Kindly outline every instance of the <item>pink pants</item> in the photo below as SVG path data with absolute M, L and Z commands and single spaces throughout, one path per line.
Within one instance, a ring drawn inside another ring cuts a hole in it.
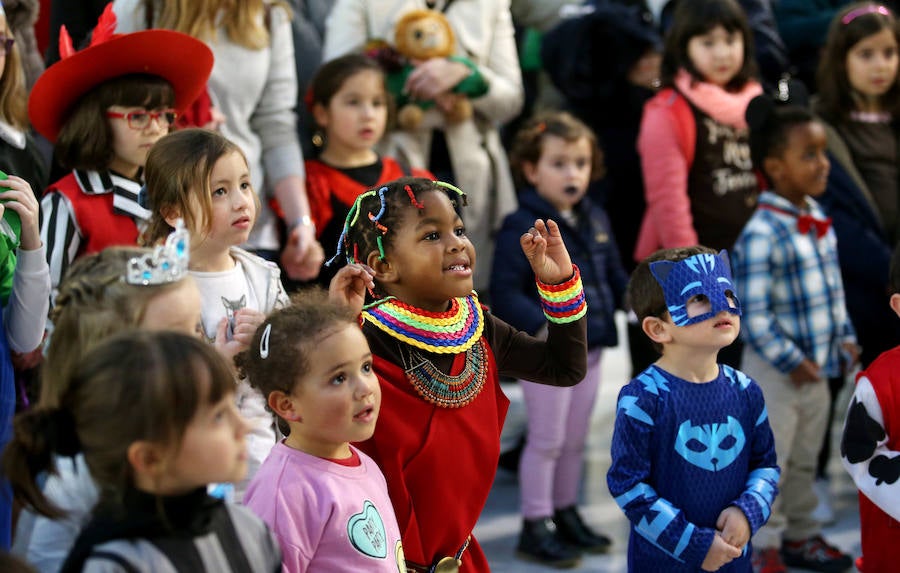
M 586 440 L 592 411 L 599 386 L 601 374 L 600 367 L 602 349 L 598 348 L 588 352 L 588 369 L 585 378 L 575 386 L 565 388 L 543 385 L 521 380 L 528 421 L 527 438 L 520 462 L 519 474 L 522 516 L 527 519 L 551 516 L 554 510 L 576 504 L 580 486 Z

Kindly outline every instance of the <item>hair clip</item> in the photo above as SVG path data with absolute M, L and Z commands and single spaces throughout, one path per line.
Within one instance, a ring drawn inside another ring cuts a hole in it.
M 166 284 L 180 280 L 187 274 L 189 258 L 189 234 L 182 218 L 176 220 L 175 230 L 168 236 L 164 244 L 155 248 L 152 253 L 131 258 L 127 264 L 124 280 L 128 284 L 145 286 Z
M 866 14 L 877 13 L 887 17 L 893 17 L 891 12 L 886 6 L 875 4 L 870 4 L 852 10 L 842 17 L 841 21 L 845 26 L 857 18 Z
M 272 323 L 267 323 L 261 336 L 260 341 L 259 350 L 261 359 L 266 359 L 269 355 L 269 346 L 270 336 L 272 328 Z
M 542 122 L 537 123 L 535 127 L 537 134 L 541 134 L 546 130 L 547 126 L 547 125 L 544 121 L 540 121 Z

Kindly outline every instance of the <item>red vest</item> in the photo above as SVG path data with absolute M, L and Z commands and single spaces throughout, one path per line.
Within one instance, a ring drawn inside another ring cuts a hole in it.
M 58 192 L 67 197 L 71 204 L 78 229 L 83 238 L 76 258 L 100 251 L 109 246 L 136 246 L 139 232 L 134 219 L 126 215 L 115 213 L 113 209 L 113 192 L 98 194 L 87 194 L 80 187 L 72 172 L 47 189 L 46 194 Z
M 862 547 L 865 573 L 883 573 L 897 570 L 897 548 L 900 544 L 900 523 L 883 511 L 864 495 L 860 492 L 859 500 Z M 888 440 L 886 446 L 889 450 L 896 451 L 900 450 L 900 346 L 881 354 L 860 376 L 866 376 L 872 385 L 881 407 L 884 423 L 884 427 Z M 900 498 L 895 502 L 900 504 Z

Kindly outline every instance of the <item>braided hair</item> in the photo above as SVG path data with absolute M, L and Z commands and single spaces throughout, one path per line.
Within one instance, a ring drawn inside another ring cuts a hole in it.
M 448 183 L 413 177 L 403 177 L 376 188 L 370 189 L 358 196 L 348 213 L 338 242 L 337 253 L 326 263 L 330 266 L 343 257 L 348 264 L 358 263 L 365 264 L 368 254 L 377 251 L 383 261 L 392 242 L 394 228 L 398 223 L 405 208 L 424 208 L 418 198 L 422 194 L 430 191 L 443 192 L 448 196 L 458 214 L 462 206 L 467 204 L 466 195 L 462 190 Z
M 77 363 L 88 350 L 111 335 L 140 324 L 151 299 L 179 287 L 183 281 L 149 286 L 127 284 L 122 278 L 130 259 L 153 252 L 149 249 L 133 247 L 112 247 L 79 259 L 69 269 L 60 287 L 50 317 L 54 328 L 46 349 L 46 364 L 42 371 L 41 404 L 49 406 L 56 406 Z

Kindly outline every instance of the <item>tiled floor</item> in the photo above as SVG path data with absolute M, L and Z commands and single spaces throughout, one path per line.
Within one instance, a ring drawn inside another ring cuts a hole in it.
M 627 381 L 630 369 L 626 346 L 621 345 L 605 353 L 601 390 L 594 410 L 591 434 L 589 438 L 582 510 L 587 521 L 614 539 L 613 552 L 603 556 L 585 556 L 577 572 L 617 573 L 626 571 L 625 549 L 627 545 L 628 523 L 608 493 L 605 478 L 610 462 L 609 451 L 616 398 L 619 388 Z M 549 569 L 519 560 L 514 555 L 520 524 L 518 510 L 518 488 L 515 476 L 500 469 L 485 509 L 474 532 L 486 552 L 495 573 L 532 573 Z M 857 557 L 860 553 L 858 513 L 856 507 L 856 492 L 852 483 L 843 471 L 835 454 L 831 465 L 833 503 L 838 521 L 825 529 L 826 539 Z M 522 421 L 524 415 L 518 388 L 514 385 L 504 387 L 512 403 L 507 427 L 511 429 Z M 835 423 L 835 431 L 839 431 L 842 418 Z M 838 405 L 839 412 L 844 412 L 844 402 Z

